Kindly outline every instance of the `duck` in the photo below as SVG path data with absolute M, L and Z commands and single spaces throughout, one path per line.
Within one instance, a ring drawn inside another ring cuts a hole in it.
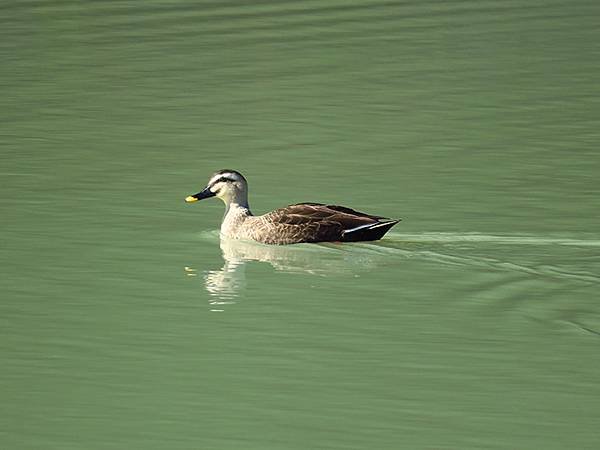
M 401 220 L 363 213 L 344 206 L 310 202 L 292 204 L 261 215 L 253 216 L 248 201 L 248 183 L 245 177 L 237 170 L 223 169 L 212 174 L 205 188 L 201 191 L 185 198 L 187 204 L 214 197 L 221 199 L 225 204 L 226 209 L 220 229 L 221 238 L 249 240 L 267 244 L 281 245 L 305 243 L 373 241 L 380 239 Z

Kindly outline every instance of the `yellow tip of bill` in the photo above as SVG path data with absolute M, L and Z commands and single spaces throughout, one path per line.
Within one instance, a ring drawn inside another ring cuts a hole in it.
M 188 196 L 185 198 L 185 202 L 190 203 L 198 201 L 198 199 L 192 196 Z

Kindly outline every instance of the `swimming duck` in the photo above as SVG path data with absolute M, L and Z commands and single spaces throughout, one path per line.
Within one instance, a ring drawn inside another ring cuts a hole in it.
M 243 175 L 236 171 L 224 169 L 216 172 L 211 176 L 205 188 L 199 193 L 186 197 L 185 201 L 189 203 L 216 196 L 225 203 L 226 210 L 221 227 L 221 236 L 227 238 L 252 240 L 267 244 L 291 244 L 298 243 L 371 241 L 381 239 L 389 229 L 400 221 L 363 213 L 346 207 L 316 203 L 300 203 L 287 206 L 256 217 L 251 213 L 248 202 L 248 184 Z

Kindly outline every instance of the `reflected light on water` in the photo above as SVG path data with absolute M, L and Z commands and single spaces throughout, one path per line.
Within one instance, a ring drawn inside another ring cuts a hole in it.
M 221 269 L 215 270 L 207 270 L 204 276 L 205 287 L 210 297 L 209 303 L 212 308 L 211 311 L 222 312 L 222 309 L 217 309 L 229 304 L 235 303 L 234 299 L 246 288 L 245 270 L 244 266 L 245 260 L 225 257 L 224 252 L 224 264 Z
M 205 271 L 204 278 L 205 288 L 210 297 L 209 303 L 213 311 L 222 311 L 223 306 L 235 303 L 246 287 L 246 279 L 245 270 L 248 262 L 261 262 L 270 264 L 275 270 L 290 273 L 302 273 L 316 276 L 337 275 L 351 275 L 358 276 L 357 272 L 361 271 L 370 270 L 376 266 L 376 254 L 357 252 L 355 246 L 340 246 L 336 244 L 304 244 L 289 246 L 268 245 L 240 240 L 221 239 L 220 243 L 224 264 L 220 269 Z M 195 273 L 195 269 L 185 268 L 188 274 Z

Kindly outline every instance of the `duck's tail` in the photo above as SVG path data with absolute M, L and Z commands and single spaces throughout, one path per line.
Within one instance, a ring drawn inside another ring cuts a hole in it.
M 396 220 L 393 220 L 377 222 L 372 224 L 363 225 L 352 229 L 344 230 L 342 237 L 342 242 L 372 241 L 381 239 L 392 227 L 400 221 L 400 219 Z

